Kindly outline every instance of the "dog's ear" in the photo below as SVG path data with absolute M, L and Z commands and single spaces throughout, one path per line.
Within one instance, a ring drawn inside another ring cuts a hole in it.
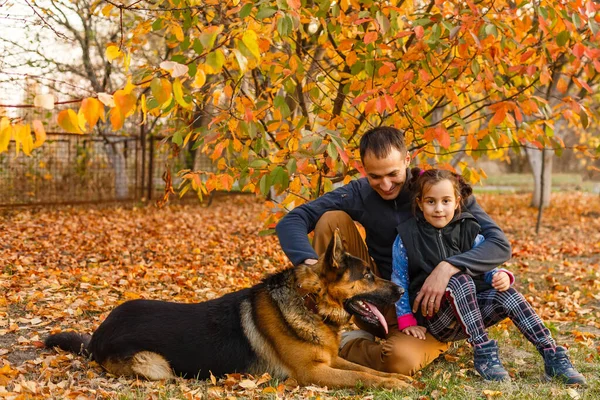
M 331 240 L 327 250 L 325 260 L 330 266 L 338 269 L 342 261 L 343 256 L 345 252 L 345 248 L 340 232 L 337 227 L 334 232 L 333 238 Z
M 302 296 L 306 294 L 312 294 L 321 295 L 324 289 L 323 284 L 321 280 L 317 271 L 319 264 L 311 265 L 304 264 L 300 264 L 295 268 L 295 272 L 298 290 Z

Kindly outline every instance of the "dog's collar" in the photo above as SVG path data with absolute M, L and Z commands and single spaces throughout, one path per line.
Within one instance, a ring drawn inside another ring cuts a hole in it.
M 304 306 L 310 311 L 316 314 L 318 314 L 318 308 L 315 294 L 313 293 L 308 293 L 303 296 Z
M 298 291 L 299 291 L 303 301 L 305 307 L 310 311 L 316 314 L 318 314 L 318 308 L 316 294 L 306 290 L 306 289 L 302 288 L 302 286 L 299 282 L 297 285 Z

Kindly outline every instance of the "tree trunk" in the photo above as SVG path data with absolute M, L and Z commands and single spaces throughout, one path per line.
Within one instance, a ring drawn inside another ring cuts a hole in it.
M 126 167 L 126 159 L 123 153 L 123 142 L 119 143 L 109 139 L 105 146 L 107 155 L 110 163 L 113 168 L 115 175 L 115 195 L 118 200 L 129 198 L 129 189 L 127 172 Z
M 554 151 L 550 150 L 543 151 L 538 149 L 525 148 L 528 156 L 529 163 L 533 172 L 534 182 L 534 190 L 530 206 L 538 208 L 539 206 L 546 207 L 550 204 L 551 192 L 552 164 L 554 155 Z M 542 178 L 542 154 L 544 157 L 544 173 Z M 542 195 L 542 185 L 543 187 L 543 198 Z

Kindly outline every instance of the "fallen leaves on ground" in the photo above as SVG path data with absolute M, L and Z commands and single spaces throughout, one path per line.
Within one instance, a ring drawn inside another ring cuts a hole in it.
M 265 228 L 259 216 L 264 212 L 264 203 L 250 196 L 222 197 L 210 207 L 195 205 L 174 205 L 160 209 L 153 207 L 100 206 L 5 210 L 0 215 L 0 285 L 3 295 L 0 299 L 0 398 L 71 398 L 76 399 L 116 397 L 126 393 L 177 393 L 188 399 L 267 396 L 327 398 L 327 388 L 310 387 L 300 388 L 295 381 L 276 382 L 267 377 L 235 374 L 201 383 L 180 379 L 172 383 L 139 381 L 111 376 L 94 363 L 71 354 L 43 349 L 42 340 L 48 333 L 68 329 L 91 333 L 115 306 L 129 299 L 146 298 L 186 302 L 204 301 L 254 284 L 267 275 L 290 265 L 280 248 L 276 237 L 258 235 Z M 545 320 L 561 323 L 575 321 L 578 328 L 566 333 L 576 341 L 593 344 L 600 331 L 600 267 L 600 202 L 597 196 L 574 193 L 554 194 L 552 207 L 545 211 L 541 235 L 534 235 L 536 210 L 528 207 L 528 195 L 478 195 L 479 202 L 504 229 L 513 245 L 513 257 L 507 266 L 516 274 L 519 289 L 523 291 Z M 599 351 L 592 345 L 590 351 Z

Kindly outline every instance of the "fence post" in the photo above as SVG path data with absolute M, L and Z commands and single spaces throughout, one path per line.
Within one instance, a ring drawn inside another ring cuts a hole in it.
M 154 137 L 150 135 L 149 157 L 149 165 L 148 178 L 147 195 L 147 199 L 149 202 L 152 198 L 153 186 L 153 175 L 154 153 Z
M 142 148 L 141 163 L 141 184 L 140 191 L 138 195 L 140 199 L 144 197 L 144 192 L 146 180 L 145 178 L 146 148 L 146 136 L 145 123 L 142 123 L 140 126 L 141 150 Z

